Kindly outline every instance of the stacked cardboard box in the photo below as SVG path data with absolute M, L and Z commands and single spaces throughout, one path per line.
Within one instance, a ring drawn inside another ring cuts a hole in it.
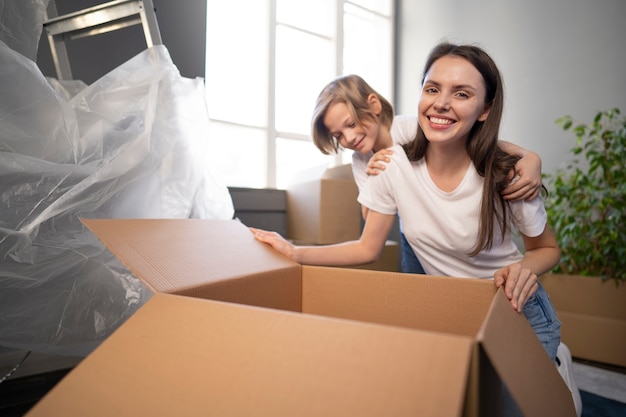
M 340 416 L 498 416 L 502 381 L 506 384 L 526 416 L 575 416 L 569 391 L 524 317 L 515 313 L 502 291 L 496 291 L 491 281 L 462 278 L 422 276 L 388 272 L 303 266 L 286 259 L 258 241 L 243 224 L 233 221 L 185 220 L 88 220 L 84 222 L 140 280 L 157 294 L 33 408 L 28 416 L 246 415 L 291 416 L 335 415 Z
M 622 284 L 618 286 L 611 279 L 605 282 L 597 277 L 593 277 L 562 274 L 545 274 L 541 279 L 542 284 L 550 296 L 562 324 L 561 331 L 561 338 L 571 351 L 572 355 L 578 358 L 622 367 L 626 367 L 626 285 Z
M 294 240 L 306 242 L 310 244 L 330 244 L 359 239 L 361 231 L 361 212 L 360 205 L 357 200 L 358 194 L 358 189 L 353 177 L 351 165 L 347 164 L 331 168 L 317 167 L 304 171 L 294 178 L 287 188 L 287 237 Z

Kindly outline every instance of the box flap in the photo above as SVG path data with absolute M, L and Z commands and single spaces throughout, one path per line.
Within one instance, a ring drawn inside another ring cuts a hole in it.
M 300 265 L 279 254 L 268 246 L 257 241 L 245 225 L 233 220 L 167 219 L 82 219 L 82 221 L 133 274 L 155 292 L 194 296 L 299 311 L 301 294 Z
M 515 312 L 501 287 L 496 294 L 487 317 L 478 336 L 481 345 L 502 380 L 506 385 L 520 408 L 526 417 L 562 416 L 571 417 L 576 415 L 571 394 L 560 375 L 524 316 Z
M 47 394 L 27 415 L 33 416 L 247 416 L 251 415 L 274 416 L 461 416 L 472 343 L 469 338 L 354 322 L 165 294 L 156 294 L 121 327 Z

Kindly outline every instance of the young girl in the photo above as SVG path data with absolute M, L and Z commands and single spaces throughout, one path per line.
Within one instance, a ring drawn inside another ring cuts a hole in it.
M 392 151 L 388 149 L 395 144 L 407 144 L 413 140 L 417 132 L 417 117 L 404 115 L 394 117 L 392 105 L 357 75 L 346 75 L 338 78 L 329 83 L 318 96 L 312 120 L 312 134 L 315 145 L 325 154 L 336 153 L 341 147 L 355 151 L 352 156 L 352 168 L 355 180 L 360 191 L 363 187 L 369 175 L 375 175 L 386 167 L 378 161 L 388 162 Z M 513 201 L 534 198 L 541 188 L 541 161 L 539 156 L 510 143 L 501 141 L 501 145 L 505 151 L 522 156 L 516 166 L 518 181 L 508 186 L 502 192 L 504 197 Z M 402 271 L 412 273 L 425 273 L 411 246 L 406 241 L 400 220 L 402 257 Z M 367 217 L 367 207 L 362 206 L 363 219 Z
M 368 263 L 378 259 L 397 213 L 402 217 L 404 234 L 428 274 L 464 277 L 492 278 L 496 287 L 503 286 L 513 308 L 526 315 L 550 356 L 554 360 L 560 337 L 560 325 L 548 298 L 537 280 L 537 276 L 551 269 L 559 260 L 560 252 L 554 236 L 548 225 L 544 206 L 540 195 L 529 201 L 506 201 L 500 193 L 510 182 L 510 173 L 518 159 L 499 148 L 498 133 L 503 107 L 502 83 L 497 67 L 484 51 L 474 46 L 441 44 L 432 51 L 426 63 L 418 107 L 419 128 L 415 140 L 405 147 L 394 145 L 386 169 L 368 179 L 359 196 L 359 202 L 369 210 L 360 240 L 324 246 L 294 246 L 276 233 L 252 229 L 256 237 L 297 262 L 304 264 L 344 266 Z M 337 103 L 329 107 L 324 120 L 329 121 L 335 114 L 350 117 L 345 103 Z M 521 232 L 525 251 L 521 253 L 512 239 L 513 226 Z M 376 123 L 364 123 L 367 136 L 376 137 Z

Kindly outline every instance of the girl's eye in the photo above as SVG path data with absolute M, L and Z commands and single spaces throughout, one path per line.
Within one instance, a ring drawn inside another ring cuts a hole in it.
M 433 94 L 437 92 L 437 90 L 433 87 L 428 87 L 424 89 L 425 92 L 431 94 Z
M 356 127 L 356 123 L 352 122 L 353 123 L 348 124 L 349 129 L 350 128 L 354 128 Z

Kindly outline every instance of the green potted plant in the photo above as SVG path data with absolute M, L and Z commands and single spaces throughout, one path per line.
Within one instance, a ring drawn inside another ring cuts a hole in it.
M 575 124 L 570 116 L 561 117 L 555 122 L 564 129 L 575 134 L 575 143 L 571 150 L 571 160 L 553 174 L 544 175 L 546 187 L 548 191 L 545 202 L 550 224 L 556 235 L 562 254 L 560 262 L 552 273 L 542 276 L 542 282 L 548 291 L 557 310 L 562 323 L 562 339 L 569 347 L 575 357 L 618 365 L 626 367 L 626 138 L 626 119 L 617 108 L 598 112 L 590 124 Z

